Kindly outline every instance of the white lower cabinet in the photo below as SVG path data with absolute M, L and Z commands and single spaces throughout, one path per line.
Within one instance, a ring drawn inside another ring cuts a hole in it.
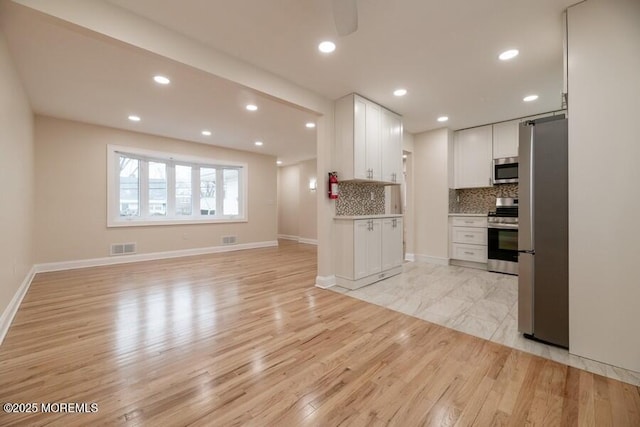
M 384 218 L 368 218 L 360 219 L 354 218 L 344 219 L 336 218 L 334 250 L 336 271 L 336 281 L 338 285 L 350 289 L 356 289 L 402 272 L 403 253 L 402 236 L 402 217 L 386 217 Z
M 450 216 L 450 256 L 452 264 L 466 265 L 474 267 L 485 268 L 488 258 L 487 235 L 487 220 L 486 216 Z

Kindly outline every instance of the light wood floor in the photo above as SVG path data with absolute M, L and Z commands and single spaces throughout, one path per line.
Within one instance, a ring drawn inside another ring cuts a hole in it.
M 203 425 L 271 425 L 278 426 L 393 425 L 402 426 L 439 425 L 640 426 L 640 388 L 534 356 L 313 286 L 315 275 L 315 247 L 285 243 L 276 248 L 41 274 L 37 275 L 0 350 L 0 402 L 97 402 L 97 414 L 0 414 L 0 425 Z

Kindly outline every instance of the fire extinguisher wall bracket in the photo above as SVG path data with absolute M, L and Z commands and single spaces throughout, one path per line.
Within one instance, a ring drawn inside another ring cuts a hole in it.
M 330 199 L 337 199 L 338 197 L 338 183 L 339 185 L 338 179 L 337 172 L 333 171 L 335 172 L 328 172 L 329 178 L 328 195 Z

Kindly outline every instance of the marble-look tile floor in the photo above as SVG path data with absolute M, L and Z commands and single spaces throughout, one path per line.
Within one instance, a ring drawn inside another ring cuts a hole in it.
M 640 387 L 640 372 L 634 372 L 570 354 L 567 350 L 525 339 L 517 330 L 517 277 L 469 268 L 431 264 L 424 262 L 405 263 L 401 274 L 356 290 L 350 290 L 336 286 L 329 289 L 343 294 L 447 327 L 565 364 L 635 385 Z

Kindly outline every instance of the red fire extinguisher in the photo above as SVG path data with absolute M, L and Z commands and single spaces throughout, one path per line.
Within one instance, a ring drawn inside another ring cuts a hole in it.
M 337 199 L 338 197 L 338 181 L 337 172 L 333 171 L 335 172 L 330 172 L 328 173 L 329 177 L 329 185 L 328 194 L 330 199 Z

